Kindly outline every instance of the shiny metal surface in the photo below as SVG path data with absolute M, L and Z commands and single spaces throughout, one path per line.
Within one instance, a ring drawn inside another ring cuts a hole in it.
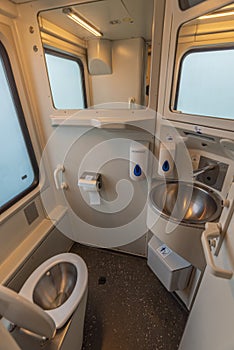
M 33 295 L 33 301 L 45 310 L 50 310 L 56 308 L 60 306 L 68 299 L 72 292 L 75 286 L 77 278 L 77 271 L 74 265 L 70 263 L 66 262 L 62 262 L 57 264 L 48 270 L 40 279 L 35 287 Z
M 150 200 L 154 209 L 170 221 L 180 222 L 188 225 L 191 224 L 204 224 L 208 221 L 215 221 L 220 215 L 222 209 L 221 202 L 221 198 L 213 191 L 199 184 L 195 183 L 196 184 L 174 181 L 164 183 L 160 183 L 153 188 L 150 193 Z
M 197 176 L 206 172 L 210 170 L 214 170 L 214 169 L 218 168 L 219 164 L 218 166 L 219 163 L 217 161 L 217 164 L 211 164 L 206 166 L 202 168 L 197 169 L 193 171 L 193 177 L 197 177 Z

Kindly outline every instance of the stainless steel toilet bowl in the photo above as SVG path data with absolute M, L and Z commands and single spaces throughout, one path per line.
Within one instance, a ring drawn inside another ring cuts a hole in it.
M 54 309 L 62 305 L 70 296 L 75 286 L 77 279 L 77 271 L 74 265 L 68 262 L 60 262 L 49 269 L 44 273 L 37 283 L 34 289 L 33 295 L 33 299 L 34 303 L 38 305 L 45 310 L 49 310 Z

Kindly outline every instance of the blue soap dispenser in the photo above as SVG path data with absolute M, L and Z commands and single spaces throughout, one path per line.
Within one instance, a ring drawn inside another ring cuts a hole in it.
M 129 168 L 130 174 L 129 174 L 131 179 L 137 181 L 145 179 L 145 178 L 147 174 L 148 161 L 149 151 L 149 143 L 147 142 L 138 142 L 136 141 L 131 144 L 130 149 L 130 166 Z
M 166 177 L 172 173 L 174 168 L 175 147 L 175 144 L 173 140 L 172 141 L 163 143 L 161 142 L 159 151 L 158 170 L 158 174 Z

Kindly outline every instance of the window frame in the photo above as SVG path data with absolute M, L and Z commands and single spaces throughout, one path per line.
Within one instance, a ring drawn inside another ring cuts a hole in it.
M 189 4 L 187 0 L 188 5 L 184 4 L 186 5 L 182 5 L 182 1 L 184 0 L 180 1 L 182 0 L 178 0 L 179 6 L 182 11 L 184 11 L 188 10 L 193 7 L 198 5 L 207 0 L 200 0 L 199 2 L 192 5 Z M 185 2 L 186 4 L 186 1 Z
M 25 146 L 29 157 L 34 175 L 34 179 L 30 186 L 12 198 L 7 202 L 4 205 L 0 206 L 0 214 L 1 214 L 18 202 L 37 187 L 39 183 L 39 169 L 36 157 L 31 139 L 28 128 L 26 122 L 25 117 L 19 96 L 10 60 L 8 53 L 3 43 L 0 41 L 0 58 L 2 62 L 5 75 L 7 81 L 14 106 L 16 113 L 20 129 L 22 133 L 23 138 L 25 142 Z
M 82 87 L 84 108 L 82 109 L 87 109 L 87 103 L 86 88 L 85 79 L 84 66 L 82 60 L 82 59 L 67 52 L 62 52 L 52 48 L 44 47 L 44 55 L 49 54 L 58 57 L 66 59 L 68 59 L 77 63 L 80 69 Z M 47 63 L 46 60 L 46 55 L 45 58 L 45 63 L 48 79 L 51 94 L 51 98 L 53 106 L 53 107 L 56 111 L 60 111 L 65 109 L 59 109 L 55 107 L 53 93 L 49 76 Z M 74 110 L 74 108 L 72 108 L 68 110 Z
M 201 117 L 188 114 L 183 114 L 178 111 L 173 110 L 173 104 L 175 93 L 175 89 L 180 59 L 185 52 L 192 48 L 208 46 L 210 47 L 229 46 L 232 41 L 229 35 L 224 41 L 219 38 L 211 42 L 199 41 L 194 44 L 186 42 L 181 44 L 178 51 L 178 34 L 181 26 L 198 17 L 219 9 L 233 2 L 230 0 L 215 0 L 205 1 L 191 8 L 186 11 L 182 11 L 179 7 L 178 1 L 168 0 L 166 3 L 164 23 L 163 43 L 162 50 L 160 74 L 160 87 L 158 94 L 158 103 L 157 107 L 158 117 L 158 124 L 163 125 L 169 122 L 173 127 L 186 129 L 194 132 L 198 132 L 209 135 L 217 136 L 217 132 L 223 138 L 229 138 L 233 139 L 234 124 L 232 120 L 221 119 L 204 116 Z M 153 68 L 152 74 L 155 73 Z
M 220 120 L 233 121 L 234 121 L 234 119 L 222 117 L 217 117 L 209 115 L 203 114 L 198 114 L 179 111 L 177 110 L 177 106 L 179 94 L 179 90 L 181 78 L 182 70 L 183 63 L 185 58 L 192 53 L 200 52 L 204 52 L 221 51 L 234 50 L 234 44 L 231 46 L 225 46 L 221 45 L 217 46 L 196 47 L 188 49 L 179 59 L 178 70 L 176 76 L 175 87 L 173 88 L 172 86 L 171 100 L 171 104 L 170 102 L 172 112 L 178 112 L 182 114 L 183 115 L 190 115 L 194 116 L 203 117 Z M 173 89 L 175 89 L 174 93 L 173 94 Z

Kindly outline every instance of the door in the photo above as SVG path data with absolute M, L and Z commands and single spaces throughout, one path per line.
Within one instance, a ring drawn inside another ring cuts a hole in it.
M 215 350 L 234 350 L 234 334 L 233 330 L 234 320 L 234 279 L 225 281 L 217 277 L 212 276 L 208 271 L 206 271 L 203 279 L 196 299 L 185 329 L 180 345 L 179 350 L 206 350 L 210 349 Z M 223 254 L 225 254 L 225 249 L 223 249 Z
M 228 278 L 217 277 L 213 274 L 208 265 L 205 271 L 203 279 L 191 312 L 180 344 L 179 350 L 234 350 L 234 277 Z M 224 239 L 218 255 L 214 260 L 219 269 L 223 268 L 227 271 L 234 272 L 234 224 L 233 209 L 234 185 L 233 183 L 229 193 L 230 203 L 228 211 L 232 210 L 232 216 Z M 220 221 L 225 216 L 222 214 Z M 222 223 L 223 228 L 225 223 Z

